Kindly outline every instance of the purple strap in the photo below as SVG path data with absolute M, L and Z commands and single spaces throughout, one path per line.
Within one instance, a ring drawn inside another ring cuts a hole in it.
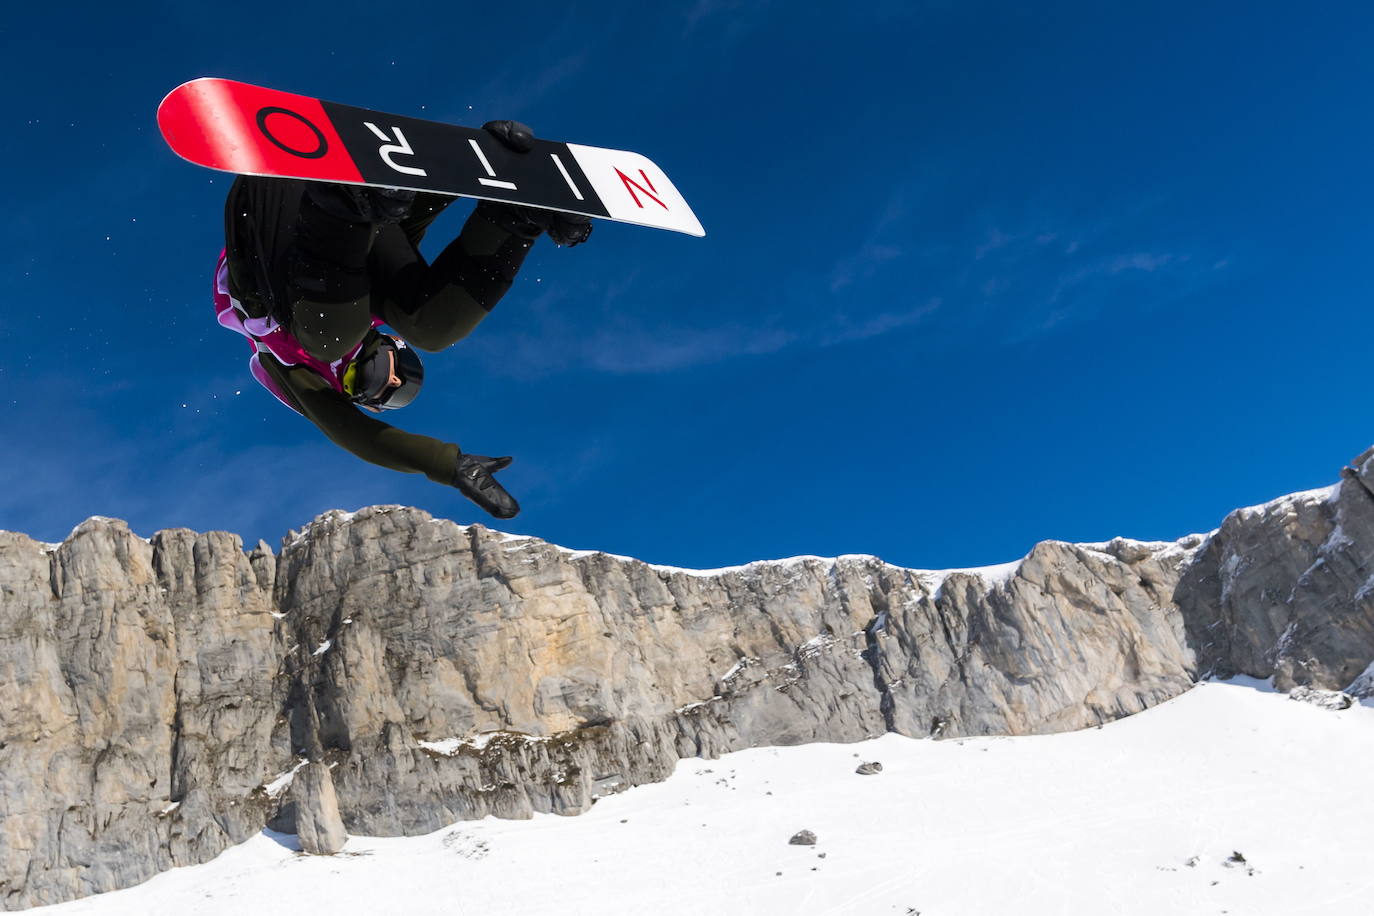
M 361 341 L 339 360 L 328 363 L 314 357 L 306 351 L 297 339 L 271 317 L 250 318 L 229 292 L 226 252 L 222 249 L 216 267 L 213 296 L 217 319 L 220 325 L 245 336 L 254 352 L 250 360 L 250 371 L 256 380 L 285 405 L 295 410 L 287 396 L 270 376 L 261 362 L 263 353 L 268 353 L 284 366 L 303 365 L 313 370 L 327 381 L 339 392 L 343 392 L 343 374 L 362 347 Z M 373 316 L 372 327 L 379 327 L 385 322 Z

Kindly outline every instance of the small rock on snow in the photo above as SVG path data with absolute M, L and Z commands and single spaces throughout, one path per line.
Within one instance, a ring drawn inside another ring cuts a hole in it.
M 1289 699 L 1311 704 L 1325 709 L 1338 711 L 1350 708 L 1354 702 L 1354 698 L 1350 695 L 1341 691 L 1321 690 L 1305 686 L 1297 686 L 1289 694 Z

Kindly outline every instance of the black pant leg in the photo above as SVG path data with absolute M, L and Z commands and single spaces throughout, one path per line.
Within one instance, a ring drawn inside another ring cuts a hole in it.
M 372 255 L 374 311 L 418 349 L 433 351 L 444 349 L 469 334 L 507 292 L 534 241 L 514 234 L 492 221 L 480 204 L 467 220 L 461 233 L 430 266 L 399 227 L 386 227 L 375 242 Z
M 400 221 L 400 226 L 412 246 L 418 248 L 425 233 L 439 215 L 459 198 L 428 192 L 418 192 L 413 202 L 408 215 Z
M 308 189 L 300 205 L 292 246 L 286 256 L 287 288 L 291 300 L 289 329 L 311 355 L 328 362 L 338 360 L 359 343 L 370 328 L 372 319 L 371 288 L 367 260 L 377 228 L 367 222 L 350 220 L 316 205 Z

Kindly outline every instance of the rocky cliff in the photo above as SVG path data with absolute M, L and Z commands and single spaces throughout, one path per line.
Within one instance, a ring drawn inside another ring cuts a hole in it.
M 1374 453 L 1366 453 L 1336 486 L 1232 513 L 1215 532 L 1170 543 L 1039 544 L 1019 563 L 979 570 L 931 572 L 897 568 L 872 557 L 799 558 L 707 572 L 670 569 L 432 518 L 419 510 L 392 507 L 328 514 L 285 539 L 277 556 L 263 543 L 247 551 L 234 535 L 171 530 L 141 540 L 120 521 L 91 518 L 59 546 L 0 532 L 0 905 L 13 910 L 126 886 L 173 866 L 204 861 L 268 825 L 304 833 L 325 852 L 338 842 L 335 820 L 356 834 L 416 833 L 464 818 L 581 812 L 599 796 L 667 776 L 679 758 L 770 744 L 856 740 L 890 730 L 915 737 L 1052 732 L 1091 726 L 1167 700 L 1207 674 L 1273 676 L 1279 685 L 1370 690 L 1374 655 Z

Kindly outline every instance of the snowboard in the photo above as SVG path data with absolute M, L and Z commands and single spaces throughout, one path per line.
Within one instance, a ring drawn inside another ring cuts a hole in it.
M 224 79 L 198 78 L 178 86 L 161 101 L 157 114 L 160 132 L 175 153 L 194 164 L 233 173 L 401 188 L 526 205 L 704 236 L 704 229 L 668 176 L 649 159 L 633 152 L 536 139 L 530 152 L 511 151 L 485 130 L 379 112 Z

